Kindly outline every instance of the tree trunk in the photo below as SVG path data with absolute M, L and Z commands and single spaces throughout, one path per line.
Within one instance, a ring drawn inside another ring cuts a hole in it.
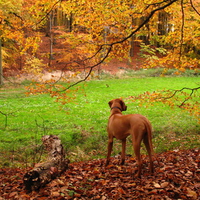
M 50 46 L 49 61 L 49 67 L 51 67 L 52 61 L 54 59 L 53 56 L 53 40 L 54 40 L 53 36 L 52 27 L 54 23 L 53 21 L 54 19 L 54 14 L 52 10 L 49 16 L 49 35 L 50 39 L 49 37 L 50 41 Z
M 0 85 L 3 85 L 3 73 L 2 60 L 2 50 L 1 37 L 0 40 Z
M 34 168 L 25 174 L 23 179 L 25 187 L 25 189 L 29 191 L 29 192 L 33 190 L 37 190 L 44 186 L 48 183 L 53 179 L 60 175 L 62 173 L 68 168 L 69 160 L 65 158 L 65 154 L 61 141 L 57 136 L 53 135 L 47 135 L 42 137 L 43 144 L 45 145 L 46 149 L 49 153 L 48 154 L 48 158 L 46 162 L 37 164 Z

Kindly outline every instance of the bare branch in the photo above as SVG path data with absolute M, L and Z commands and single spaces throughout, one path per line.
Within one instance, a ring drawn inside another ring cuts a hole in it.
M 85 78 L 80 80 L 80 81 L 75 82 L 75 83 L 70 85 L 66 88 L 63 90 L 58 92 L 63 92 L 78 84 L 87 80 L 87 79 L 90 75 L 93 69 L 94 68 L 104 62 L 104 61 L 108 56 L 112 49 L 113 44 L 112 46 L 111 44 L 106 54 L 99 62 L 92 66 L 87 67 L 90 68 L 90 69 L 88 73 L 85 77 Z
M 184 90 L 191 90 L 192 92 L 192 93 L 196 90 L 200 89 L 200 87 L 194 88 L 189 88 L 185 87 L 179 90 L 174 90 L 174 93 L 170 96 L 168 97 L 164 97 L 164 99 L 169 99 L 175 96 L 177 94 L 175 93 L 182 92 Z
M 130 38 L 137 32 L 146 24 L 148 23 L 155 13 L 159 11 L 160 10 L 162 10 L 169 6 L 175 2 L 179 0 L 171 0 L 173 1 L 169 1 L 167 4 L 157 8 L 152 11 L 151 12 L 147 18 L 135 29 L 132 33 L 120 41 L 115 42 L 109 45 L 113 45 L 117 44 L 122 43 Z
M 18 18 L 23 22 L 24 20 L 21 16 L 14 12 L 10 12 L 10 14 L 12 14 Z
M 149 4 L 148 4 L 145 10 L 146 10 L 151 6 L 157 6 L 167 2 L 169 0 L 165 0 L 160 2 Z
M 15 113 L 19 110 L 15 111 L 14 111 L 10 113 L 5 113 L 1 111 L 0 110 L 0 114 L 1 114 L 5 116 L 5 129 L 8 125 L 8 116 L 10 115 L 14 115 L 14 113 Z
M 36 23 L 36 26 L 40 24 L 42 22 L 47 18 L 48 18 L 49 15 L 58 3 L 59 3 L 63 0 L 59 0 L 55 2 L 51 8 L 45 15 L 45 16 Z
M 12 81 L 1 73 L 0 72 L 0 76 L 4 77 L 2 78 L 4 79 L 10 83 L 14 85 L 20 85 L 20 83 L 14 82 Z
M 81 64 L 88 60 L 90 60 L 97 56 L 101 51 L 102 50 L 104 45 L 100 45 L 97 51 L 91 56 L 81 60 L 82 61 L 71 61 L 65 64 L 65 65 L 62 69 L 62 71 L 66 69 L 68 65 L 72 64 L 73 63 Z M 86 67 L 89 68 L 91 67 Z
M 195 7 L 192 1 L 193 0 L 190 0 L 191 7 L 193 8 L 196 13 L 200 16 L 200 14 L 196 8 Z

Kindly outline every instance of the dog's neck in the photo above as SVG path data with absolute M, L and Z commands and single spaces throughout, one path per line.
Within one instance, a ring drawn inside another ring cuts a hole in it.
M 114 115 L 115 114 L 122 114 L 122 109 L 121 108 L 117 106 L 113 106 L 112 108 L 111 106 L 111 115 L 110 116 Z
M 119 109 L 122 113 L 122 109 L 120 107 L 116 106 L 115 106 L 111 108 L 111 112 L 113 109 Z

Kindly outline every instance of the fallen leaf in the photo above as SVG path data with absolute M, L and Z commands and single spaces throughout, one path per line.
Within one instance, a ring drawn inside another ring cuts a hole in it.
M 136 183 L 131 183 L 126 185 L 128 186 L 126 187 L 131 187 L 131 188 L 136 186 Z
M 12 198 L 18 195 L 18 193 L 17 192 L 13 192 L 11 193 L 10 193 L 9 197 Z
M 193 198 L 193 199 L 197 199 L 197 193 L 189 188 L 187 188 L 187 196 Z
M 137 199 L 158 199 L 162 197 L 166 199 L 196 199 L 200 196 L 199 169 L 198 167 L 200 150 L 183 150 L 160 153 L 157 157 L 158 162 L 154 162 L 155 173 L 150 176 L 149 169 L 149 160 L 148 156 L 142 156 L 143 165 L 142 172 L 142 178 L 133 177 L 136 173 L 137 165 L 130 157 L 126 157 L 126 162 L 124 166 L 119 166 L 119 159 L 112 158 L 111 163 L 108 168 L 104 167 L 105 159 L 100 159 L 87 161 L 76 163 L 71 163 L 68 170 L 62 174 L 59 178 L 55 179 L 38 191 L 33 192 L 26 194 L 22 180 L 25 170 L 23 169 L 0 169 L 0 196 L 3 200 L 12 199 L 28 199 L 32 200 L 37 199 L 41 200 L 50 199 L 97 199 L 101 200 L 112 199 Z
M 161 185 L 157 183 L 154 182 L 153 184 L 155 188 L 161 188 Z
M 165 182 L 161 183 L 160 187 L 161 185 L 161 188 L 164 188 L 168 186 L 169 184 L 169 182 Z
M 54 197 L 56 197 L 60 196 L 60 193 L 59 192 L 53 192 L 50 194 Z
M 121 188 L 118 189 L 121 194 L 126 194 L 126 192 Z

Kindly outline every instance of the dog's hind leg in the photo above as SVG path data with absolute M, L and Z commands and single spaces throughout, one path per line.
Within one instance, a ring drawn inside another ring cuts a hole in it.
M 108 144 L 108 149 L 107 154 L 106 167 L 109 163 L 111 154 L 113 145 L 113 137 L 111 137 L 110 139 L 109 137 Z
M 153 167 L 152 152 L 152 144 L 151 146 L 150 141 L 148 137 L 149 137 L 147 132 L 144 137 L 143 141 L 145 145 L 146 149 L 147 150 L 150 162 L 150 172 L 153 173 L 154 171 Z
M 140 177 L 141 177 L 142 161 L 141 162 L 140 148 L 142 139 L 141 134 L 142 136 L 142 133 L 136 132 L 136 134 L 132 134 L 132 138 L 133 146 L 137 162 L 138 166 L 138 171 L 137 176 Z
M 121 164 L 122 166 L 125 162 L 125 158 L 126 146 L 126 145 L 126 138 L 122 140 L 122 147 L 121 160 Z

